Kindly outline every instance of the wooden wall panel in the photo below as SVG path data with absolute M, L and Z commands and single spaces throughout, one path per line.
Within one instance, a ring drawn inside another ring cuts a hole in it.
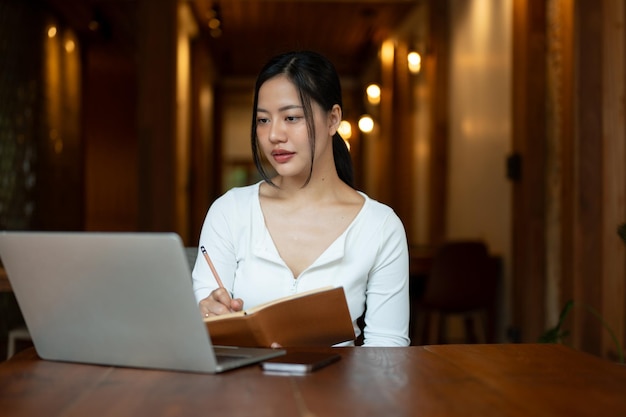
M 193 45 L 192 60 L 192 86 L 191 127 L 191 140 L 190 179 L 189 244 L 194 245 L 198 242 L 200 231 L 208 208 L 214 199 L 218 197 L 221 191 L 220 187 L 221 177 L 220 150 L 215 131 L 215 104 L 216 100 L 215 83 L 216 76 L 212 61 L 207 52 L 207 46 L 200 37 Z
M 393 187 L 392 206 L 403 222 L 405 229 L 410 241 L 410 232 L 413 228 L 413 219 L 415 215 L 415 211 L 412 206 L 412 200 L 411 196 L 414 189 L 412 169 L 414 154 L 413 150 L 414 136 L 412 125 L 410 86 L 410 76 L 407 59 L 408 49 L 406 41 L 397 45 L 395 59 L 395 73 L 393 101 L 393 109 L 394 120 L 392 124 L 392 137 L 393 141 L 390 161 L 391 175 L 388 180 L 394 183 Z
M 576 176 L 574 184 L 576 190 L 574 227 L 576 232 L 574 239 L 574 300 L 580 304 L 584 303 L 598 309 L 601 302 L 601 284 L 602 235 L 600 226 L 602 221 L 602 111 L 602 23 L 601 3 L 594 0 L 579 0 L 577 13 L 579 34 L 577 47 L 577 104 L 576 119 L 577 123 L 576 146 Z M 576 309 L 574 313 L 575 327 L 578 331 L 573 332 L 574 344 L 587 351 L 598 352 L 601 333 L 595 318 L 585 313 L 584 309 Z
M 120 51 L 117 44 L 106 42 L 93 42 L 86 52 L 84 109 L 84 116 L 85 214 L 84 230 L 97 231 L 132 231 L 137 229 L 138 215 L 137 151 L 136 96 L 127 92 L 135 91 L 137 86 L 136 70 L 131 56 Z
M 616 347 L 610 333 L 603 327 L 603 320 L 624 345 L 625 307 L 626 249 L 616 233 L 618 225 L 626 219 L 626 163 L 624 109 L 625 83 L 624 53 L 625 43 L 623 2 L 616 0 L 595 1 L 589 0 L 570 1 L 554 0 L 548 3 L 550 40 L 546 59 L 550 74 L 547 92 L 548 105 L 548 157 L 547 174 L 549 218 L 546 227 L 547 288 L 559 284 L 560 293 L 556 295 L 548 291 L 547 304 L 563 307 L 568 300 L 573 300 L 575 307 L 563 327 L 572 334 L 565 342 L 585 351 L 612 359 L 617 358 Z M 547 316 L 546 326 L 554 325 L 557 319 Z M 559 268 L 549 268 L 559 260 Z
M 139 73 L 138 98 L 139 178 L 139 231 L 175 231 L 185 236 L 186 231 L 176 230 L 176 139 L 176 51 L 177 29 L 177 0 L 153 2 L 148 0 L 139 0 L 138 5 L 138 68 Z
M 428 72 L 434 77 L 431 81 L 432 96 L 431 113 L 430 161 L 429 188 L 430 195 L 428 212 L 429 220 L 429 243 L 435 246 L 443 242 L 446 237 L 447 176 L 448 164 L 449 116 L 449 52 L 450 32 L 449 25 L 450 19 L 448 1 L 430 0 L 429 5 L 429 25 L 430 29 L 429 46 L 429 52 L 427 60 Z
M 601 313 L 613 330 L 622 345 L 626 345 L 626 246 L 619 238 L 616 232 L 618 226 L 626 221 L 626 125 L 625 121 L 626 73 L 625 61 L 626 49 L 626 32 L 624 27 L 626 11 L 623 0 L 605 0 L 602 17 L 603 37 L 602 47 L 603 53 L 602 77 L 603 111 L 603 203 L 603 256 L 602 263 L 603 267 L 601 297 L 602 301 Z M 601 341 L 601 352 L 604 356 L 615 357 L 616 353 L 615 346 L 608 332 L 603 331 Z
M 557 21 L 552 23 L 559 27 L 558 33 L 559 53 L 553 60 L 560 68 L 558 75 L 559 94 L 553 98 L 558 101 L 554 106 L 559 109 L 558 116 L 554 121 L 558 137 L 553 138 L 559 143 L 560 149 L 559 168 L 560 196 L 556 194 L 555 198 L 560 198 L 560 226 L 559 235 L 554 238 L 559 240 L 560 253 L 556 254 L 547 254 L 556 262 L 560 262 L 559 275 L 549 278 L 555 280 L 559 285 L 560 294 L 552 302 L 557 308 L 559 313 L 567 301 L 574 298 L 574 281 L 570 278 L 574 277 L 576 255 L 574 251 L 576 231 L 574 226 L 575 204 L 575 196 L 576 190 L 574 186 L 576 164 L 575 157 L 575 93 L 574 74 L 575 70 L 574 53 L 574 6 L 571 1 L 553 1 Z M 551 325 L 556 321 L 545 323 Z
M 545 329 L 545 224 L 546 193 L 545 187 L 546 95 L 546 72 L 545 68 L 546 34 L 545 2 L 540 0 L 515 0 L 513 4 L 514 15 L 513 21 L 513 152 L 521 157 L 521 177 L 513 183 L 513 260 L 512 264 L 513 286 L 512 339 L 533 343 Z

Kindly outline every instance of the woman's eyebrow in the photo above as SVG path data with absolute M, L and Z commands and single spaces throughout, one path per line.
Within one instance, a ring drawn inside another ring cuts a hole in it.
M 297 105 L 285 105 L 287 106 L 280 107 L 278 110 L 281 112 L 294 109 L 303 109 L 303 106 Z M 257 108 L 257 112 L 260 112 L 269 113 L 269 110 L 268 110 L 261 108 Z

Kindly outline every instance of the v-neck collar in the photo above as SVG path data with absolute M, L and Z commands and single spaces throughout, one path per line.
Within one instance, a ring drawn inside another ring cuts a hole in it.
M 259 195 L 261 181 L 256 186 L 256 190 L 254 194 L 252 207 L 253 211 L 253 229 L 251 235 L 253 242 L 253 254 L 258 257 L 272 262 L 280 264 L 289 270 L 289 268 L 281 257 L 268 229 L 265 223 L 265 220 L 261 206 Z M 309 270 L 338 260 L 343 258 L 345 251 L 345 244 L 348 233 L 353 226 L 363 214 L 369 205 L 370 201 L 367 195 L 359 191 L 357 191 L 364 199 L 364 203 L 359 211 L 352 221 L 340 235 L 308 266 L 298 275 L 301 276 Z

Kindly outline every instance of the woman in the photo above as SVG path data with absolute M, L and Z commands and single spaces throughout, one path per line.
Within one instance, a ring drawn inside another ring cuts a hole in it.
M 290 52 L 269 60 L 258 77 L 255 88 L 251 139 L 255 163 L 264 180 L 254 185 L 232 189 L 214 202 L 208 211 L 198 243 L 206 248 L 225 287 L 220 289 L 206 262 L 198 258 L 193 273 L 194 289 L 202 314 L 207 317 L 254 306 L 284 296 L 326 286 L 343 286 L 356 334 L 361 334 L 356 320 L 364 314 L 363 346 L 408 346 L 409 301 L 408 292 L 408 249 L 403 225 L 393 210 L 353 188 L 352 164 L 347 147 L 337 131 L 342 115 L 342 102 L 339 78 L 332 64 L 325 57 L 313 52 Z M 275 172 L 271 177 L 266 170 L 267 163 Z

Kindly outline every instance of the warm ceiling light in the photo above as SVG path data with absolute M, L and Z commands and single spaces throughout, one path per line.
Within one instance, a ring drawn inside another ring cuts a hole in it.
M 57 29 L 56 26 L 52 26 L 50 27 L 49 28 L 47 34 L 49 38 L 53 38 L 55 37 L 57 33 Z
M 339 125 L 338 128 L 338 132 L 343 139 L 346 140 L 351 138 L 352 133 L 351 124 L 346 120 L 342 120 Z
M 215 38 L 219 38 L 222 34 L 222 19 L 220 11 L 219 6 L 215 6 L 206 13 L 207 24 L 211 37 Z
M 211 29 L 216 29 L 220 28 L 221 24 L 221 21 L 217 18 L 211 18 L 208 23 L 208 27 Z
M 359 119 L 358 124 L 359 129 L 364 133 L 371 133 L 373 130 L 374 126 L 374 122 L 370 115 L 364 115 Z
M 366 88 L 366 92 L 369 103 L 373 104 L 375 105 L 380 103 L 381 92 L 380 87 L 376 84 L 371 84 Z
M 407 55 L 408 65 L 409 71 L 414 74 L 416 74 L 420 72 L 421 66 L 421 58 L 420 54 L 414 51 L 412 51 Z

